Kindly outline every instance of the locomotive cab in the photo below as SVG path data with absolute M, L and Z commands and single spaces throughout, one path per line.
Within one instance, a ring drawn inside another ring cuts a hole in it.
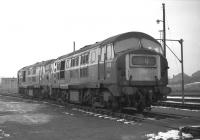
M 165 57 L 163 57 L 163 53 L 162 48 L 159 42 L 154 39 L 144 35 L 139 34 L 138 36 L 128 38 L 115 42 L 114 48 L 117 59 L 116 61 L 117 65 L 117 71 L 118 83 L 121 88 L 121 95 L 124 97 L 120 99 L 123 106 L 134 107 L 138 110 L 143 111 L 146 107 L 150 107 L 153 102 L 157 102 L 158 100 L 162 100 L 163 97 L 170 93 L 170 88 L 166 87 L 168 83 L 168 76 L 167 72 L 168 66 L 167 61 Z

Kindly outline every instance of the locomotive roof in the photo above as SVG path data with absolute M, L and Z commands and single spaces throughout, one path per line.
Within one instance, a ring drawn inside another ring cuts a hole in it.
M 85 51 L 89 49 L 94 48 L 97 46 L 101 45 L 102 46 L 107 44 L 112 43 L 126 39 L 131 38 L 140 38 L 138 39 L 145 38 L 151 40 L 152 40 L 157 43 L 160 44 L 159 42 L 149 35 L 141 32 L 126 32 L 128 33 L 124 33 L 114 36 L 113 36 L 104 40 L 100 42 L 94 43 L 96 44 L 87 45 L 74 52 L 58 57 L 58 59 L 62 59 L 75 54 Z
M 39 62 L 36 63 L 22 68 L 21 70 L 26 69 L 32 67 L 40 66 L 49 64 L 55 60 L 56 59 L 50 59 L 52 60 L 48 60 Z
M 89 45 L 87 45 L 74 52 L 72 52 L 68 54 L 58 57 L 58 59 L 62 59 L 75 54 L 82 52 L 95 47 L 101 44 L 103 42 L 97 42 L 97 43 Z
M 159 44 L 159 42 L 149 35 L 141 32 L 126 32 L 128 33 L 123 33 L 109 38 L 104 40 L 101 45 L 105 45 L 110 43 L 119 41 L 130 38 L 135 38 L 133 37 L 138 38 L 140 38 L 138 39 L 144 38 L 155 41 L 156 42 Z
M 153 41 L 158 43 L 159 45 L 159 42 L 149 35 L 141 32 L 126 32 L 128 33 L 124 33 L 117 35 L 113 36 L 102 41 L 94 43 L 95 44 L 87 45 L 74 52 L 72 52 L 68 54 L 61 56 L 57 58 L 58 59 L 62 59 L 72 55 L 77 54 L 96 47 L 100 45 L 102 46 L 107 44 L 112 43 L 126 39 L 131 38 L 140 38 L 138 39 L 145 38 L 150 40 L 154 40 Z M 22 68 L 21 70 L 31 67 L 39 66 L 44 65 L 50 64 L 51 63 L 56 60 L 56 59 L 50 59 L 52 60 L 41 61 L 43 62 L 38 62 L 36 63 Z

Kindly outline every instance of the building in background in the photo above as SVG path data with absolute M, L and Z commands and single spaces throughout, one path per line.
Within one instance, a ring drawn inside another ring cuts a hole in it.
M 0 78 L 0 92 L 3 93 L 17 93 L 17 78 Z

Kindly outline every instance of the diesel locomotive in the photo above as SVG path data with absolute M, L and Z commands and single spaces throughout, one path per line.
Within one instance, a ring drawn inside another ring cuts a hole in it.
M 162 99 L 170 93 L 171 89 L 167 87 L 168 81 L 168 63 L 166 59 L 163 55 L 162 47 L 158 41 L 152 37 L 142 32 L 128 32 L 111 37 L 100 42 L 85 46 L 78 50 L 51 60 L 43 61 L 23 68 L 18 71 L 18 85 L 19 93 L 28 96 L 36 98 L 48 98 L 64 102 L 74 103 L 94 107 L 105 108 L 114 110 L 118 110 L 125 107 L 131 107 L 141 111 L 150 107 L 154 103 Z

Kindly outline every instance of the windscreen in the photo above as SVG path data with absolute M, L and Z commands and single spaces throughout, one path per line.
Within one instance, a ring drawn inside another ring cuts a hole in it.
M 131 38 L 123 40 L 122 40 L 115 43 L 114 48 L 115 53 L 117 53 L 125 51 L 131 49 L 138 49 L 140 45 L 140 40 L 137 38 Z
M 156 51 L 157 52 L 163 54 L 162 48 L 161 45 L 154 41 L 143 38 L 142 39 L 136 38 L 131 38 L 123 40 L 122 40 L 115 43 L 114 48 L 115 53 L 117 53 L 132 49 L 136 49 L 135 50 L 143 47 L 144 48 Z
M 156 51 L 157 52 L 163 54 L 162 48 L 161 45 L 153 41 L 145 39 L 141 39 L 141 43 L 143 48 L 145 48 Z

